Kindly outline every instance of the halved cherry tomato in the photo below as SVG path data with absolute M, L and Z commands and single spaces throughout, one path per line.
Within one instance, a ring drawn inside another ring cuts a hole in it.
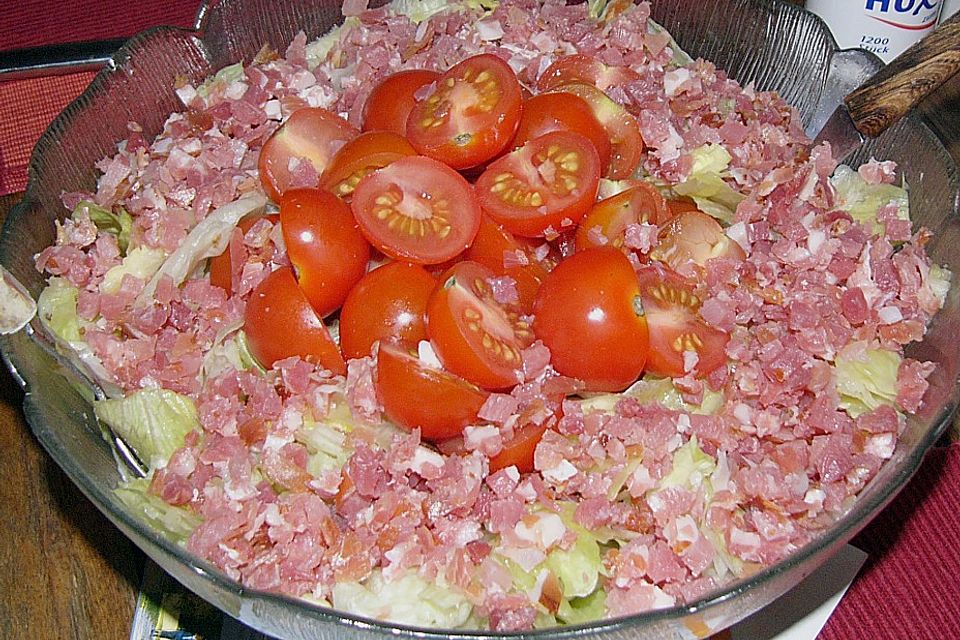
M 473 188 L 460 174 L 438 161 L 423 156 L 411 156 L 398 159 L 386 167 L 368 175 L 359 182 L 354 192 L 351 207 L 365 237 L 382 252 L 395 259 L 423 264 L 437 264 L 450 259 L 464 251 L 473 241 L 480 224 L 480 208 Z
M 438 281 L 421 266 L 402 262 L 391 262 L 368 273 L 354 286 L 343 305 L 340 315 L 340 345 L 345 359 L 358 358 L 370 355 L 373 344 L 378 341 L 393 342 L 406 349 L 415 349 L 420 341 L 427 339 L 425 320 L 427 302 Z
M 521 105 L 521 88 L 515 74 L 506 62 L 491 54 L 479 54 L 466 59 L 447 70 L 436 83 L 433 92 L 416 103 L 407 122 L 407 136 L 413 146 L 421 153 L 439 160 L 456 169 L 465 169 L 477 166 L 499 155 L 513 138 L 519 121 Z
M 631 177 L 639 165 L 645 148 L 637 119 L 622 106 L 612 100 L 602 91 L 589 84 L 573 83 L 562 86 L 558 90 L 571 93 L 584 99 L 591 107 L 596 117 L 606 131 L 612 147 L 610 164 L 605 176 L 611 179 L 617 180 Z
M 229 296 L 233 294 L 233 271 L 231 249 L 234 240 L 231 238 L 231 243 L 221 254 L 210 259 L 208 270 L 210 283 L 225 290 Z M 264 216 L 249 216 L 241 220 L 233 234 L 239 234 L 241 241 L 243 236 L 250 230 L 257 221 L 264 217 L 273 224 L 278 224 L 280 215 L 274 214 Z
M 483 388 L 492 390 L 509 388 L 522 381 L 522 363 L 521 350 L 531 344 L 533 336 L 528 325 L 519 318 L 519 309 L 497 301 L 488 281 L 496 276 L 491 270 L 476 262 L 463 261 L 458 263 L 445 274 L 429 299 L 427 309 L 427 332 L 434 350 L 446 369 Z
M 747 257 L 742 247 L 728 236 L 718 222 L 712 217 L 698 210 L 682 212 L 671 219 L 662 226 L 658 235 L 659 242 L 650 253 L 650 257 L 665 263 L 675 271 L 684 272 L 690 264 L 706 267 L 710 259 L 723 257 L 741 261 Z
M 558 233 L 574 226 L 592 205 L 596 197 L 600 175 L 599 155 L 591 142 L 580 134 L 564 131 L 553 131 L 528 142 L 523 146 L 492 162 L 476 182 L 476 190 L 482 208 L 496 221 L 515 234 L 523 236 L 541 236 L 549 232 Z
M 552 271 L 542 285 L 535 304 L 534 334 L 551 350 L 551 361 L 557 372 L 582 381 L 589 391 L 621 391 L 635 381 L 642 372 L 647 359 L 648 343 L 647 323 L 633 266 L 622 252 L 612 247 L 593 247 L 576 253 L 562 262 Z
M 463 255 L 465 259 L 477 262 L 492 270 L 497 275 L 511 277 L 516 283 L 520 309 L 526 314 L 532 311 L 533 303 L 540 285 L 547 275 L 547 271 L 533 256 L 531 249 L 487 216 L 483 215 L 478 232 L 472 244 Z
M 376 85 L 364 103 L 362 131 L 383 130 L 406 136 L 407 120 L 417 100 L 416 96 L 419 91 L 439 78 L 440 74 L 432 70 L 412 69 L 397 72 L 385 78 Z
M 335 374 L 346 375 L 346 367 L 341 354 L 324 323 L 313 309 L 297 282 L 292 269 L 288 267 L 282 267 L 269 274 L 254 290 L 246 305 L 244 330 L 250 352 L 264 367 L 269 368 L 277 361 L 295 356 L 320 364 Z
M 489 473 L 494 473 L 510 466 L 515 466 L 520 473 L 528 473 L 534 471 L 534 460 L 536 447 L 539 443 L 548 427 L 546 422 L 540 425 L 528 423 L 514 431 L 514 437 L 503 443 L 503 448 L 500 452 L 489 459 Z M 448 440 L 444 440 L 436 443 L 437 448 L 446 455 L 464 455 L 468 454 L 462 437 L 455 437 Z
M 601 172 L 605 172 L 610 162 L 611 146 L 606 131 L 597 119 L 589 105 L 581 98 L 571 93 L 558 92 L 536 95 L 524 101 L 519 125 L 512 146 L 516 148 L 535 138 L 552 131 L 571 131 L 585 136 L 594 144 L 600 158 Z
M 577 229 L 575 239 L 577 251 L 593 246 L 602 246 L 608 244 L 621 249 L 624 247 L 626 230 L 630 224 L 648 223 L 656 226 L 669 219 L 670 215 L 666 200 L 653 186 L 640 180 L 636 185 L 615 195 L 597 202 L 580 222 Z
M 260 179 L 269 196 L 276 202 L 287 188 L 300 187 L 316 187 L 322 174 L 336 150 L 358 135 L 357 129 L 333 112 L 320 108 L 305 107 L 297 110 L 287 120 L 267 141 L 261 150 L 258 161 Z
M 363 133 L 347 143 L 336 152 L 321 177 L 320 187 L 329 191 L 343 199 L 349 199 L 360 179 L 377 169 L 383 168 L 400 157 L 416 155 L 416 152 L 403 136 L 387 131 L 373 131 Z
M 591 56 L 583 54 L 573 54 L 558 58 L 545 70 L 538 80 L 537 87 L 540 92 L 552 91 L 564 85 L 572 83 L 583 83 L 592 85 L 604 92 L 611 87 L 621 85 L 639 79 L 639 74 L 629 67 L 623 66 L 610 66 Z
M 299 284 L 316 312 L 323 318 L 341 307 L 352 287 L 365 275 L 372 248 L 361 233 L 348 205 L 328 191 L 317 189 L 289 189 L 280 198 L 280 217 L 282 233 L 289 258 L 294 267 Z
M 728 334 L 706 324 L 699 314 L 701 301 L 696 294 L 693 283 L 668 269 L 651 265 L 642 267 L 638 272 L 638 281 L 649 330 L 650 349 L 646 366 L 647 371 L 654 374 L 673 377 L 686 375 L 688 369 L 687 352 L 697 359 L 692 371 L 698 375 L 706 375 L 726 363 L 725 346 L 729 339 Z
M 673 217 L 688 211 L 700 211 L 695 201 L 687 197 L 681 197 L 677 198 L 671 198 L 666 201 L 671 215 L 670 217 Z
M 428 441 L 444 440 L 460 435 L 464 427 L 477 421 L 477 414 L 487 397 L 487 393 L 451 373 L 424 365 L 418 358 L 401 347 L 381 341 L 378 351 L 375 381 L 378 396 L 383 404 L 385 414 L 393 422 L 406 429 L 421 428 L 421 438 Z

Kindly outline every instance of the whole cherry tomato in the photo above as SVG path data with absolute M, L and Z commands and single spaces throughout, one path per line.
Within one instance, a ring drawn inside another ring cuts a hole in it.
M 393 342 L 407 349 L 415 349 L 420 341 L 427 339 L 425 320 L 427 302 L 437 283 L 436 279 L 421 266 L 402 262 L 391 262 L 369 272 L 354 286 L 343 305 L 340 315 L 340 345 L 345 358 L 357 358 L 370 355 L 373 344 L 378 341 Z
M 559 264 L 548 276 L 541 287 L 534 308 L 534 334 L 551 350 L 551 362 L 558 373 L 583 381 L 586 389 L 592 391 L 621 391 L 635 381 L 643 371 L 647 356 L 649 342 L 646 318 L 634 269 L 627 257 L 614 247 L 593 247 L 576 253 Z
M 294 266 L 299 284 L 316 312 L 323 318 L 336 311 L 343 303 L 351 289 L 365 275 L 370 256 L 370 246 L 361 233 L 348 205 L 331 193 L 318 189 L 289 189 L 280 199 L 280 222 L 289 259 Z

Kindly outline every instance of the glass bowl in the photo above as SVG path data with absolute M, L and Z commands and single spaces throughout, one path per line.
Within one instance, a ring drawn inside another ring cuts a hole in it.
M 55 120 L 34 149 L 25 199 L 9 214 L 0 238 L 0 261 L 36 296 L 43 284 L 32 257 L 54 239 L 54 218 L 66 215 L 59 198 L 62 191 L 90 190 L 95 184 L 94 162 L 114 152 L 116 141 L 126 138 L 128 121 L 139 122 L 147 135 L 156 135 L 168 114 L 180 106 L 172 88 L 179 76 L 196 82 L 227 64 L 251 59 L 265 42 L 281 51 L 300 29 L 312 38 L 325 32 L 340 19 L 339 2 L 321 0 L 224 0 L 201 7 L 195 31 L 160 27 L 133 37 L 86 91 Z M 153 531 L 122 504 L 111 492 L 121 478 L 115 444 L 105 438 L 92 413 L 90 387 L 30 329 L 0 339 L 3 358 L 25 391 L 25 418 L 43 446 L 79 487 L 146 554 L 188 588 L 248 626 L 285 640 L 313 638 L 493 638 L 504 634 L 410 628 L 371 620 L 283 596 L 247 589 Z M 910 417 L 898 448 L 845 516 L 814 541 L 781 562 L 688 605 L 584 625 L 523 633 L 526 638 L 701 638 L 737 622 L 782 595 L 828 559 L 879 512 L 907 482 L 949 422 L 958 401 L 957 370 L 960 364 L 960 301 L 955 287 L 924 341 L 908 350 L 910 356 L 938 363 L 920 413 Z M 772 0 L 654 0 L 653 15 L 689 53 L 712 60 L 741 83 L 754 82 L 759 89 L 775 89 L 797 108 L 807 129 L 813 131 L 843 95 L 881 66 L 874 56 L 858 51 L 838 51 L 828 29 L 817 17 L 789 3 Z M 872 157 L 896 160 L 908 182 L 914 220 L 934 231 L 927 250 L 936 262 L 960 273 L 960 226 L 957 219 L 958 170 L 938 139 L 919 118 L 911 116 L 847 160 L 856 165 Z

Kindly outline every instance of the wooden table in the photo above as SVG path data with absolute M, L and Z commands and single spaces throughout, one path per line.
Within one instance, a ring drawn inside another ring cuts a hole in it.
M 4 367 L 0 377 L 0 523 L 0 638 L 119 640 L 128 637 L 144 557 L 76 488 L 37 443 L 23 419 L 21 391 Z M 934 128 L 949 145 L 951 153 L 960 165 L 960 77 L 955 78 L 924 105 Z M 17 200 L 17 196 L 0 197 L 0 219 Z M 960 433 L 960 424 L 954 423 L 950 436 L 955 440 Z

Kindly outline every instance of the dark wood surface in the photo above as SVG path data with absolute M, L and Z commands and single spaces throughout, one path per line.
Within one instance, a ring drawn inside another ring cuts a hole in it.
M 90 640 L 120 640 L 128 637 L 144 556 L 92 506 L 41 448 L 25 423 L 21 408 L 23 394 L 4 367 L 0 372 L 0 545 L 0 638 L 42 640 L 65 639 Z M 960 164 L 960 77 L 955 77 L 922 105 L 934 127 L 949 144 L 952 155 Z M 0 197 L 0 218 L 16 202 L 17 196 Z M 950 436 L 955 439 L 960 432 L 955 421 Z

